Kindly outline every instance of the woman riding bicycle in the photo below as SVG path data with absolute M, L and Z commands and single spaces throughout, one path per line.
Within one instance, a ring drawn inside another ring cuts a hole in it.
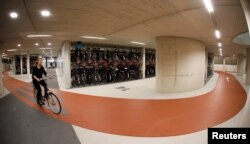
M 37 88 L 37 101 L 39 105 L 44 105 L 44 103 L 41 99 L 42 95 L 40 84 L 41 85 L 44 87 L 45 93 L 45 97 L 47 97 L 48 93 L 47 94 L 48 89 L 46 84 L 44 80 L 42 79 L 42 75 L 48 76 L 47 73 L 42 65 L 43 59 L 42 61 L 42 57 L 39 57 L 35 62 L 35 64 L 33 68 L 32 76 L 33 84 L 35 88 L 36 90 Z

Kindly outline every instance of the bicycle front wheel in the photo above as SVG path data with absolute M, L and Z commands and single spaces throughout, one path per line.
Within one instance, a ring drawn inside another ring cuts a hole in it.
M 61 106 L 60 102 L 58 98 L 55 94 L 51 93 L 49 93 L 48 96 L 47 100 L 48 104 L 49 107 L 52 112 L 56 114 L 60 114 L 61 112 Z

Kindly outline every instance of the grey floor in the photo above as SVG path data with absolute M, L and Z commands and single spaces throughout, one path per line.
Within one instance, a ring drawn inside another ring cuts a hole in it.
M 71 125 L 58 120 L 44 114 L 30 107 L 11 94 L 10 94 L 0 99 L 0 144 L 81 144 L 77 137 Z

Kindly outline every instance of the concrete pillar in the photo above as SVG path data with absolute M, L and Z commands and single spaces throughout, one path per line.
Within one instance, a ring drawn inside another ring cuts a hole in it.
M 43 57 L 43 63 L 42 64 L 45 69 L 47 69 L 46 62 L 46 57 Z
M 247 48 L 247 60 L 246 65 L 247 63 L 246 70 L 246 84 L 248 84 L 249 86 L 250 82 L 250 48 Z
M 215 61 L 215 57 L 213 57 L 212 62 L 212 69 L 214 70 Z
M 226 72 L 226 57 L 223 57 L 223 72 Z
M 250 1 L 248 0 L 241 0 L 241 4 L 243 8 L 244 13 L 245 13 L 246 20 L 248 25 L 248 29 L 250 30 Z
M 202 42 L 195 40 L 186 38 L 174 37 L 162 36 L 164 37 L 157 37 L 156 40 L 157 47 L 156 52 L 156 91 L 162 93 L 183 92 L 198 89 L 204 86 L 205 74 L 205 46 Z
M 208 74 L 207 70 L 208 64 L 208 53 L 206 48 L 205 50 L 205 83 L 208 79 Z
M 146 50 L 144 47 L 142 50 L 142 78 L 144 79 L 145 78 L 146 64 Z
M 11 69 L 14 75 L 16 72 L 15 59 L 15 56 L 12 60 Z
M 243 9 L 246 19 L 248 27 L 248 30 L 250 30 L 250 1 L 248 0 L 241 0 L 241 4 L 243 8 Z M 247 62 L 246 66 L 247 64 L 246 69 L 246 84 L 248 84 L 249 86 L 250 82 L 250 50 L 248 47 L 247 52 L 247 60 L 246 64 Z
M 71 86 L 71 68 L 70 70 L 71 65 L 70 62 L 71 64 L 70 53 L 71 43 L 68 41 L 64 41 L 62 47 L 60 54 L 59 60 L 60 59 L 61 59 L 60 62 L 61 60 L 61 65 L 58 69 L 61 75 L 62 80 L 63 82 L 62 86 L 64 87 L 62 88 L 70 88 Z
M 3 80 L 2 78 L 3 66 L 1 58 L 0 59 L 0 95 L 2 95 L 4 93 Z
M 30 55 L 31 54 L 27 53 L 27 74 L 30 74 Z
M 237 63 L 237 75 L 239 76 L 243 76 L 245 74 L 246 66 L 246 60 L 243 54 L 238 54 L 237 60 L 238 58 Z
M 20 66 L 21 74 L 23 74 L 23 57 L 24 56 L 20 55 Z

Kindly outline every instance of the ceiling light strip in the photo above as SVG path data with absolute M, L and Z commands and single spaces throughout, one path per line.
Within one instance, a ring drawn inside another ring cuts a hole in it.
M 213 7 L 211 0 L 203 0 L 204 3 L 206 8 L 207 9 L 209 13 L 213 13 L 214 12 Z
M 17 49 L 9 49 L 6 51 L 12 52 L 13 51 L 17 51 Z
M 28 38 L 41 37 L 51 37 L 53 35 L 44 34 L 40 34 L 42 35 L 27 35 Z
M 101 37 L 89 36 L 88 36 L 80 36 L 83 38 L 89 39 L 93 39 L 104 40 L 108 38 Z
M 48 50 L 53 48 L 38 48 L 42 50 Z
M 146 44 L 142 42 L 131 41 L 131 43 L 135 44 L 144 45 Z

